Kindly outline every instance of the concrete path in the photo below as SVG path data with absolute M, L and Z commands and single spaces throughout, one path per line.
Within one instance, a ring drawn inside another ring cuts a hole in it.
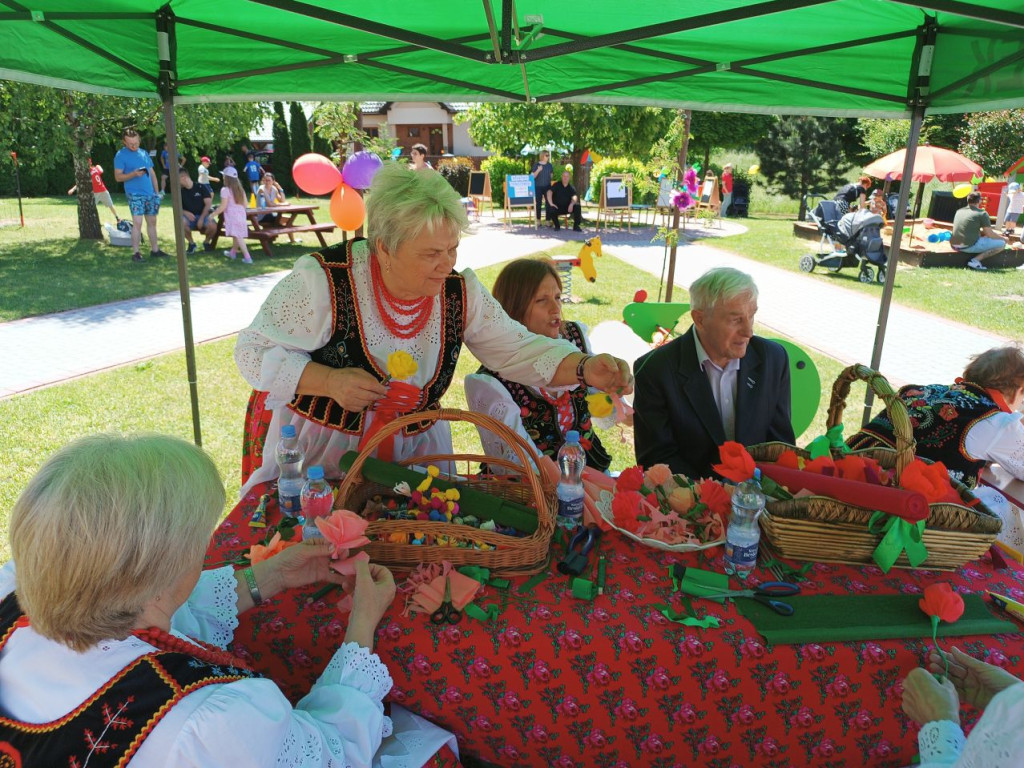
M 184 348 L 179 294 L 175 292 L 0 324 L 0 349 L 9 363 L 0 368 L 0 398 Z M 737 256 L 710 244 L 719 237 L 743 229 L 739 224 L 728 220 L 722 229 L 688 231 L 700 239 L 680 245 L 675 284 L 684 287 L 709 268 L 720 265 L 734 266 L 753 275 L 760 289 L 758 322 L 845 363 L 870 362 L 881 288 L 870 295 Z M 968 356 L 1007 341 L 1002 337 L 894 304 L 891 311 L 881 368 L 892 383 L 950 381 L 961 373 Z M 275 273 L 192 289 L 191 297 L 194 337 L 197 343 L 231 336 L 249 323 L 271 289 L 284 273 Z M 479 268 L 582 239 L 578 233 L 520 226 L 506 232 L 498 221 L 484 216 L 462 243 L 457 268 Z M 650 244 L 652 230 L 647 228 L 628 233 L 601 233 L 604 246 L 615 255 L 657 276 L 662 272 L 663 246 Z

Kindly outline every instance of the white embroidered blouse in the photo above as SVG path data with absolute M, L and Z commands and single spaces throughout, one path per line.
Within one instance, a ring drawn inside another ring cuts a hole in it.
M 927 722 L 917 735 L 921 761 L 919 768 L 1017 768 L 1024 765 L 1024 706 L 1024 684 L 1015 684 L 995 695 L 966 740 L 960 725 L 948 720 Z
M 243 378 L 255 389 L 268 392 L 267 407 L 274 409 L 264 449 L 264 464 L 255 470 L 241 491 L 243 496 L 255 485 L 278 477 L 274 456 L 282 425 L 294 423 L 307 466 L 320 464 L 328 477 L 339 477 L 338 462 L 343 453 L 357 448 L 359 437 L 323 427 L 286 408 L 296 392 L 298 382 L 312 352 L 324 346 L 333 334 L 332 297 L 324 270 L 311 255 L 298 258 L 291 273 L 276 285 L 250 326 L 239 333 L 234 356 Z M 465 344 L 484 365 L 508 378 L 534 387 L 549 383 L 562 359 L 577 350 L 571 342 L 533 334 L 508 316 L 471 270 L 462 272 L 466 287 Z M 388 355 L 397 350 L 406 351 L 420 366 L 409 382 L 423 388 L 434 376 L 441 353 L 441 306 L 437 300 L 423 332 L 410 339 L 395 338 L 386 329 L 374 301 L 369 266 L 369 248 L 364 240 L 353 245 L 351 270 L 366 349 L 383 371 Z M 395 435 L 394 461 L 417 455 L 452 453 L 451 434 L 447 422 L 441 422 L 414 436 Z M 374 415 L 370 411 L 363 427 L 368 429 Z M 399 322 L 410 318 L 398 316 Z

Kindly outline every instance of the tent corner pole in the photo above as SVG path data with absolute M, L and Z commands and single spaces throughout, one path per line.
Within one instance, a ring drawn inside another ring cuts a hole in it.
M 198 392 L 197 372 L 190 300 L 189 278 L 182 219 L 180 178 L 177 172 L 169 172 L 169 184 L 174 219 L 175 247 L 183 326 L 187 377 L 190 396 L 194 443 L 201 448 L 202 442 Z M 174 109 L 174 95 L 176 88 L 176 52 L 173 11 L 166 4 L 156 14 L 160 71 L 158 84 L 161 98 L 168 155 L 168 167 L 175 168 L 179 154 Z

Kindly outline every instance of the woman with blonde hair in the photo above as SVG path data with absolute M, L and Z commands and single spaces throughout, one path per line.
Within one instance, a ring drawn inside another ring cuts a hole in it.
M 594 431 L 587 400 L 588 388 L 583 386 L 555 388 L 533 387 L 511 381 L 481 365 L 477 372 L 466 377 L 465 390 L 470 410 L 489 415 L 514 430 L 539 454 L 555 458 L 569 431 L 577 431 L 587 457 L 587 465 L 601 472 L 608 470 L 611 460 Z M 533 333 L 572 342 L 583 354 L 591 354 L 586 327 L 581 323 L 562 320 L 562 285 L 554 264 L 548 259 L 522 259 L 510 261 L 497 276 L 492 293 L 507 313 Z M 516 457 L 508 444 L 489 431 L 480 429 L 480 437 L 486 454 L 513 461 Z
M 239 571 L 230 566 L 202 572 L 205 552 L 224 505 L 224 489 L 213 462 L 202 450 L 176 437 L 98 435 L 76 440 L 53 455 L 34 476 L 14 506 L 10 521 L 11 562 L 0 571 L 0 755 L 15 765 L 237 766 L 367 766 L 392 727 L 381 702 L 393 683 L 386 668 L 372 651 L 375 627 L 395 595 L 395 584 L 386 567 L 360 563 L 352 586 L 353 604 L 345 639 L 307 696 L 293 707 L 275 683 L 251 671 L 245 661 L 225 651 L 238 624 L 237 615 L 282 591 L 325 581 L 343 582 L 329 567 L 332 546 L 324 541 L 303 543 Z
M 486 367 L 527 386 L 562 387 L 579 383 L 605 390 L 632 389 L 628 364 L 609 355 L 588 355 L 569 341 L 531 332 L 507 314 L 470 269 L 454 271 L 459 240 L 470 224 L 458 194 L 440 174 L 416 172 L 398 163 L 389 163 L 375 175 L 367 202 L 369 240 L 351 240 L 298 259 L 291 273 L 275 287 L 250 326 L 239 334 L 234 355 L 242 375 L 254 388 L 246 420 L 243 493 L 279 475 L 273 453 L 283 425 L 294 425 L 307 461 L 337 475 L 341 455 L 360 446 L 364 437 L 396 415 L 435 410 L 452 381 L 463 342 Z M 407 426 L 377 449 L 377 455 L 397 461 L 420 455 L 453 453 L 449 423 L 425 421 Z M 391 357 L 407 361 L 398 369 L 388 365 Z M 391 385 L 392 379 L 402 379 L 401 396 Z
M 247 199 L 236 170 L 232 165 L 222 170 L 223 182 L 221 193 L 222 203 L 213 213 L 214 216 L 223 216 L 225 235 L 232 238 L 232 249 L 224 251 L 224 255 L 231 259 L 235 259 L 238 249 L 243 252 L 243 263 L 252 264 L 252 259 L 244 241 L 248 234 L 248 227 L 246 211 Z

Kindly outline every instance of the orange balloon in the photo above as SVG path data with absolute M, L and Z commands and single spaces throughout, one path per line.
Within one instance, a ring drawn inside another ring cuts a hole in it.
M 315 153 L 307 153 L 296 159 L 293 164 L 292 175 L 293 179 L 300 189 L 311 195 L 323 195 L 332 193 L 342 181 L 341 171 L 326 157 Z
M 333 191 L 330 203 L 330 215 L 335 224 L 344 231 L 355 231 L 363 225 L 365 218 L 365 207 L 363 199 L 356 190 L 343 183 Z

